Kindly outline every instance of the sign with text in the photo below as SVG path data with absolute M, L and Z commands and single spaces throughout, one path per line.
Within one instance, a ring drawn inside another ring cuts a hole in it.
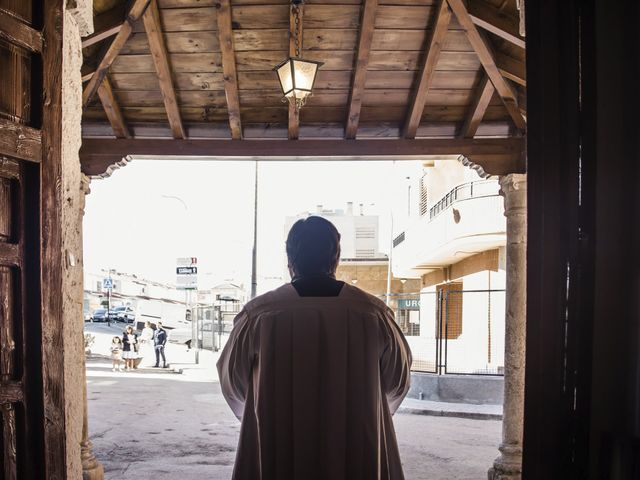
M 176 274 L 179 275 L 197 275 L 197 267 L 193 267 L 189 266 L 190 267 L 177 267 L 176 270 Z
M 113 279 L 111 278 L 104 278 L 103 281 L 103 288 L 106 289 L 113 289 Z
M 398 302 L 398 309 L 403 310 L 419 310 L 420 308 L 420 300 L 418 299 L 399 299 Z
M 177 258 L 176 263 L 177 267 L 188 267 L 197 265 L 197 257 L 181 257 Z

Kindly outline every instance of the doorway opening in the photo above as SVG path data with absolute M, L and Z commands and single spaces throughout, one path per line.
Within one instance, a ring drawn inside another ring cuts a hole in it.
M 84 221 L 86 336 L 92 342 L 87 360 L 89 427 L 95 455 L 104 465 L 107 479 L 130 470 L 157 478 L 172 478 L 178 468 L 188 478 L 229 478 L 240 426 L 221 396 L 214 364 L 231 328 L 234 315 L 250 297 L 254 220 L 255 162 L 164 160 L 135 160 L 106 180 L 94 180 L 88 195 Z M 413 388 L 394 419 L 407 478 L 473 478 L 487 473 L 500 442 L 502 389 L 500 339 L 504 340 L 504 287 L 498 279 L 505 274 L 498 261 L 507 238 L 503 203 L 496 178 L 483 178 L 456 159 L 422 161 L 278 162 L 264 160 L 258 163 L 257 244 L 257 291 L 258 295 L 289 281 L 284 251 L 285 234 L 296 219 L 309 215 L 321 215 L 334 223 L 342 235 L 342 256 L 336 277 L 387 301 L 414 352 Z M 112 371 L 111 340 L 131 324 L 139 335 L 147 320 L 153 329 L 162 320 L 170 334 L 166 352 L 169 369 L 155 368 L 153 352 L 139 350 L 140 365 L 131 372 Z M 197 274 L 197 290 L 186 296 L 178 261 L 192 258 Z M 112 311 L 112 323 L 94 317 L 96 310 Z M 425 250 L 420 246 L 435 235 L 441 236 Z M 471 183 L 475 191 L 465 193 Z

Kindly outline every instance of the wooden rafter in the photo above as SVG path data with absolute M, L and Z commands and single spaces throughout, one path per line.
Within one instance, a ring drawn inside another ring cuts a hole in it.
M 94 21 L 94 33 L 82 39 L 82 47 L 85 48 L 89 46 L 100 42 L 105 39 L 115 35 L 120 31 L 125 21 L 126 10 L 121 6 L 119 6 L 95 16 Z
M 356 64 L 350 94 L 349 108 L 345 135 L 347 139 L 355 139 L 356 137 L 365 85 L 367 69 L 375 25 L 375 16 L 378 4 L 378 0 L 365 0 L 361 18 Z
M 230 0 L 220 0 L 217 12 L 217 20 L 222 60 L 224 83 L 228 114 L 232 137 L 235 140 L 242 139 L 242 131 L 236 67 L 235 53 L 233 43 L 232 25 Z
M 484 1 L 475 1 L 469 2 L 468 7 L 469 14 L 474 24 L 500 37 L 521 48 L 525 49 L 525 40 L 520 36 L 518 27 L 519 19 L 506 15 L 497 8 L 493 7 Z
M 156 0 L 151 0 L 149 6 L 142 17 L 158 79 L 165 107 L 174 138 L 184 138 L 186 137 L 181 118 L 173 82 L 172 75 L 164 39 L 161 28 L 159 12 L 157 5 Z
M 416 134 L 424 109 L 426 98 L 440 54 L 444 38 L 447 32 L 451 17 L 451 11 L 446 0 L 441 0 L 436 16 L 435 24 L 428 42 L 425 64 L 423 66 L 420 75 L 419 83 L 411 102 L 404 128 L 404 137 L 410 139 L 415 138 Z
M 42 36 L 40 32 L 27 25 L 7 11 L 0 9 L 0 38 L 3 38 L 16 45 L 26 49 L 34 53 L 38 53 L 42 51 Z
M 461 137 L 466 138 L 473 138 L 475 135 L 495 91 L 495 89 L 488 77 L 485 74 L 477 90 L 476 96 L 461 130 Z
M 293 103 L 289 102 L 288 109 L 288 136 L 290 140 L 295 140 L 299 138 L 299 109 L 297 109 Z M 290 57 L 295 57 L 297 56 L 295 40 L 296 36 L 295 32 L 296 28 L 296 17 L 294 13 L 294 5 L 292 5 L 290 9 L 289 43 L 289 53 Z M 303 30 L 304 4 L 302 3 L 297 6 L 298 10 L 298 31 L 299 49 L 302 50 L 303 46 Z
M 458 21 L 463 28 L 487 75 L 493 84 L 508 112 L 517 128 L 521 130 L 526 129 L 526 122 L 518 107 L 516 95 L 514 91 L 502 75 L 497 66 L 487 41 L 477 28 L 470 16 L 462 0 L 447 0 Z
M 520 61 L 502 53 L 494 50 L 494 57 L 498 68 L 501 74 L 506 78 L 522 86 L 526 87 L 526 68 L 524 62 Z
M 97 92 L 105 112 L 116 138 L 130 138 L 130 133 L 112 89 L 108 76 L 105 77 Z
M 111 44 L 101 59 L 96 70 L 83 91 L 83 107 L 86 107 L 94 96 L 106 75 L 111 65 L 120 52 L 133 30 L 133 23 L 139 19 L 148 5 L 149 0 L 134 0 L 133 4 L 128 13 L 127 18 Z

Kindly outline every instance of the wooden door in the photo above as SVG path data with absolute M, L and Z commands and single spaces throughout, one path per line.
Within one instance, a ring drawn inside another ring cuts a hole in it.
M 0 0 L 0 450 L 0 480 L 66 478 L 64 403 L 64 371 L 60 366 L 63 354 L 61 292 L 61 204 L 59 184 L 61 164 L 61 105 L 63 0 Z

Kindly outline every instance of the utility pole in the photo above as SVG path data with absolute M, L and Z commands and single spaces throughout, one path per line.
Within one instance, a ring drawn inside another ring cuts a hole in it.
M 254 224 L 252 258 L 251 290 L 251 299 L 255 298 L 257 293 L 257 225 L 258 203 L 258 160 L 256 160 L 255 165 L 255 177 L 254 200 Z

